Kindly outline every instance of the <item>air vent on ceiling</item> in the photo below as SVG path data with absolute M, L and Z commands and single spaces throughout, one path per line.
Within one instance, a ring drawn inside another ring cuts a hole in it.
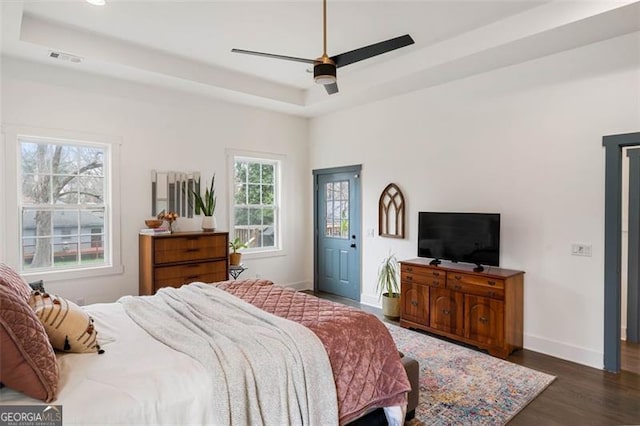
M 53 51 L 49 51 L 49 57 L 56 59 L 73 62 L 74 63 L 81 63 L 83 58 L 78 56 L 66 53 Z

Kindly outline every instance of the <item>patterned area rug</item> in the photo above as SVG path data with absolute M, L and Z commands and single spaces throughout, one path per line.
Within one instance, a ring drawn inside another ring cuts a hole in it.
M 555 377 L 490 356 L 486 354 L 390 324 L 386 324 L 390 331 L 399 350 L 420 362 L 420 397 L 415 419 L 407 424 L 412 426 L 427 425 L 504 425 L 549 385 Z

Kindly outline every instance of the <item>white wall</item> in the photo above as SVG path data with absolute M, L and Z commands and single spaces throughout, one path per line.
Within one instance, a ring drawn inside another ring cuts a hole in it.
M 285 154 L 284 171 L 286 178 L 283 188 L 287 231 L 284 237 L 285 255 L 261 259 L 243 259 L 249 268 L 240 278 L 252 278 L 257 274 L 281 284 L 310 288 L 312 262 L 308 253 L 296 249 L 307 244 L 310 216 L 305 209 L 309 199 L 308 132 L 308 120 L 142 85 L 9 58 L 3 58 L 1 91 L 2 97 L 3 124 L 59 129 L 113 136 L 122 138 L 121 156 L 122 254 L 124 274 L 93 279 L 46 283 L 49 290 L 76 300 L 83 297 L 87 303 L 112 301 L 125 294 L 138 294 L 138 232 L 150 214 L 150 170 L 200 171 L 207 180 L 216 171 L 216 189 L 218 194 L 217 221 L 219 230 L 228 230 L 228 199 L 225 149 L 234 149 Z M 200 221 L 180 218 L 177 230 L 199 229 Z M 13 241 L 5 240 L 5 253 L 17 249 Z M 7 206 L 7 210 L 15 214 L 15 206 Z M 8 189 L 2 188 L 3 199 Z
M 640 131 L 640 41 L 638 33 L 571 51 L 311 120 L 311 165 L 312 169 L 362 163 L 363 205 L 363 231 L 377 228 L 377 202 L 381 191 L 390 181 L 398 184 L 406 196 L 408 219 L 408 239 L 364 238 L 362 301 L 376 304 L 375 281 L 378 264 L 390 248 L 402 259 L 416 257 L 417 211 L 439 211 L 500 212 L 502 216 L 501 267 L 525 270 L 525 347 L 599 368 L 603 366 L 603 323 L 604 161 L 602 135 Z M 571 257 L 570 245 L 577 242 L 593 245 L 593 257 Z

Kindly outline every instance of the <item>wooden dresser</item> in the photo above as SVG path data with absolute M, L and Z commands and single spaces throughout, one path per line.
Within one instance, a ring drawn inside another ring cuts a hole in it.
M 228 279 L 228 232 L 177 232 L 172 234 L 162 235 L 139 235 L 139 295 L 153 295 L 159 288 L 168 286 L 177 287 L 196 281 L 209 282 L 223 281 Z
M 524 272 L 487 266 L 483 272 L 473 272 L 474 265 L 468 265 L 444 262 L 437 266 L 429 264 L 430 259 L 418 258 L 401 262 L 401 276 L 402 306 L 400 326 L 421 329 L 485 349 L 492 355 L 506 358 L 513 350 L 522 348 L 523 340 L 523 290 Z

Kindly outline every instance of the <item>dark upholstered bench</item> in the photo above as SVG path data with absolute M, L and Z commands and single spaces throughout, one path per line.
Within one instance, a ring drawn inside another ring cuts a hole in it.
M 408 395 L 407 411 L 405 420 L 412 420 L 415 416 L 415 411 L 419 401 L 419 365 L 418 361 L 401 353 L 400 352 L 402 362 L 408 377 L 411 384 L 411 390 Z M 382 408 L 379 408 L 356 420 L 348 424 L 348 426 L 383 426 L 388 424 Z

